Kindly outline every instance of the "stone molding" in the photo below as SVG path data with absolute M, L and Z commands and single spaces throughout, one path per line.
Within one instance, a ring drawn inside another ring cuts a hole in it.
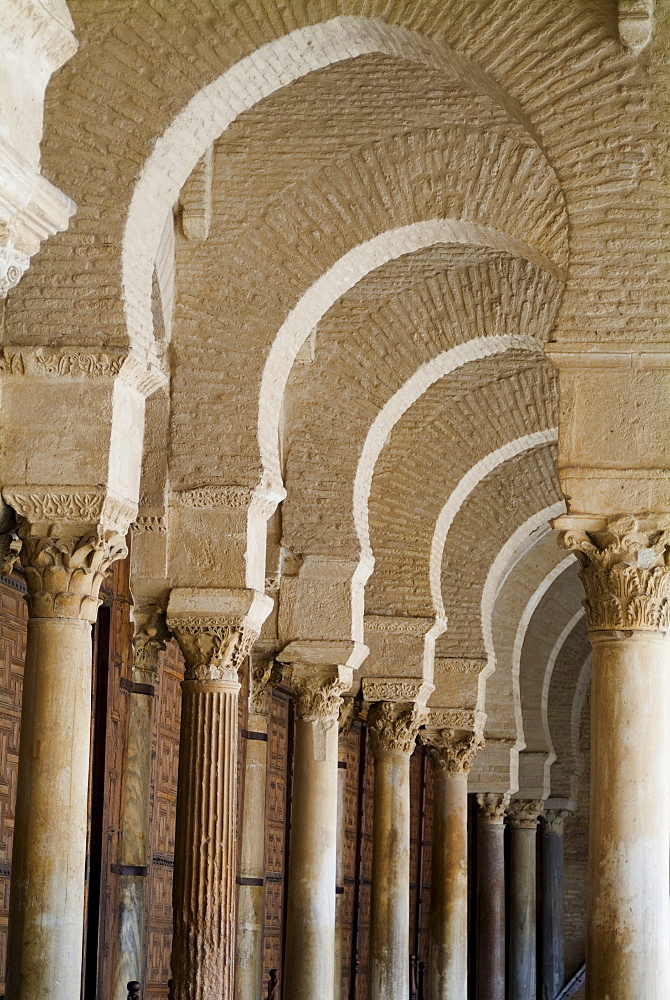
M 434 688 L 433 685 L 420 679 L 404 678 L 383 678 L 365 677 L 362 682 L 362 689 L 365 700 L 369 703 L 384 702 L 407 703 L 414 703 L 424 707 Z
M 251 660 L 250 694 L 249 701 L 250 713 L 267 717 L 269 716 L 273 688 L 282 682 L 283 674 L 283 668 L 274 658 L 266 659 L 258 657 L 253 654 Z
M 430 708 L 428 725 L 433 729 L 472 731 L 476 733 L 483 733 L 487 714 L 479 710 Z
M 487 659 L 483 658 L 441 657 L 436 657 L 434 663 L 434 669 L 436 674 L 445 675 L 468 674 L 468 673 L 479 674 L 487 664 Z
M 492 825 L 498 825 L 502 826 L 504 824 L 505 816 L 510 800 L 509 794 L 493 793 L 481 793 L 477 795 L 477 801 L 479 816 L 486 823 Z
M 435 619 L 405 616 L 366 615 L 364 619 L 364 626 L 366 631 L 411 637 L 424 637 L 435 624 Z
M 580 575 L 586 594 L 584 604 L 589 632 L 630 630 L 653 631 L 670 629 L 670 521 L 664 517 L 640 519 L 630 516 L 601 519 L 567 515 L 556 519 L 553 526 L 560 531 L 558 542 L 561 547 L 575 553 L 581 565 Z
M 103 488 L 66 486 L 9 486 L 2 490 L 3 500 L 13 508 L 18 516 L 34 525 L 99 525 L 104 529 L 125 535 L 137 512 L 137 505 Z
M 4 246 L 0 246 L 0 299 L 5 298 L 11 289 L 17 285 L 29 267 L 30 257 L 26 254 L 16 249 L 10 239 Z
M 376 757 L 391 753 L 409 755 L 413 752 L 420 727 L 425 722 L 426 708 L 413 704 L 382 701 L 372 705 L 368 712 L 367 723 L 369 729 L 372 753 Z
M 171 638 L 171 633 L 167 626 L 164 610 L 153 606 L 148 608 L 134 608 L 132 614 L 134 621 L 132 678 L 134 682 L 143 683 L 154 683 L 158 675 L 160 653 L 165 650 L 168 642 Z
M 34 533 L 30 524 L 25 522 L 18 528 L 22 543 L 20 556 L 26 582 L 31 617 L 78 619 L 92 623 L 96 620 L 99 603 L 99 589 L 113 562 L 127 555 L 124 536 L 99 526 L 80 535 L 62 535 L 58 525 L 52 525 L 45 533 Z
M 432 726 L 432 718 L 428 719 L 429 724 L 421 733 L 421 742 L 428 747 L 432 761 L 436 769 L 453 773 L 469 774 L 475 756 L 484 745 L 484 738 L 481 731 L 475 731 L 465 732 L 452 729 L 437 729 Z
M 510 826 L 514 829 L 522 829 L 535 830 L 544 807 L 543 800 L 529 800 L 513 799 L 509 805 L 508 810 L 508 819 Z
M 254 491 L 252 487 L 233 485 L 222 485 L 220 486 L 205 486 L 174 492 L 170 495 L 173 502 L 180 506 L 198 509 L 239 509 L 249 507 L 254 496 Z
M 123 383 L 147 396 L 167 384 L 167 375 L 161 370 L 153 359 L 143 359 L 125 350 L 111 350 L 101 351 L 97 348 L 75 347 L 50 348 L 46 347 L 24 347 L 20 348 L 4 347 L 0 353 L 0 374 L 11 376 L 53 377 L 79 379 L 120 379 Z M 1 260 L 0 256 L 0 281 L 1 277 Z
M 207 682 L 238 682 L 238 672 L 249 652 L 259 633 L 224 615 L 191 615 L 180 613 L 169 613 L 167 623 L 170 630 L 176 637 L 186 661 L 185 680 Z
M 566 818 L 570 815 L 570 811 L 566 809 L 547 809 L 543 815 L 545 829 L 547 833 L 562 835 L 564 834 L 564 823 Z

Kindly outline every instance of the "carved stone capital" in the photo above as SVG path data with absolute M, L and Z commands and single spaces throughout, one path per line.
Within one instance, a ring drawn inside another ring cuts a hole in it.
M 99 589 L 113 562 L 128 555 L 124 538 L 119 533 L 91 526 L 81 534 L 66 534 L 62 525 L 51 525 L 46 533 L 37 533 L 27 521 L 23 521 L 18 529 L 22 543 L 20 557 L 26 582 L 31 617 L 79 619 L 90 622 L 95 622 L 99 603 Z
M 372 753 L 376 757 L 390 753 L 411 754 L 415 747 L 416 739 L 419 729 L 426 719 L 426 709 L 413 703 L 384 702 L 373 703 L 368 713 L 367 720 L 370 736 Z
M 297 718 L 304 722 L 324 724 L 327 729 L 337 724 L 343 700 L 341 695 L 352 686 L 352 669 L 340 666 L 318 668 L 295 663 L 291 672 L 291 682 L 297 696 L 296 707 Z
M 81 534 L 88 525 L 93 531 L 97 525 L 103 530 L 125 535 L 137 512 L 137 504 L 102 487 L 30 486 L 7 486 L 1 491 L 4 501 L 14 509 L 20 521 L 34 525 L 35 533 L 47 534 L 53 526 L 64 533 L 72 535 Z
M 283 668 L 274 658 L 259 658 L 253 653 L 251 663 L 251 677 L 249 707 L 252 714 L 268 717 L 269 715 L 273 688 L 282 682 Z
M 654 0 L 619 0 L 618 9 L 618 21 L 619 37 L 622 44 L 632 52 L 638 53 L 648 46 L 653 36 L 654 26 Z
M 16 249 L 11 241 L 0 247 L 0 299 L 5 298 L 10 290 L 17 285 L 28 268 L 31 258 L 26 254 Z
M 429 748 L 431 759 L 436 769 L 453 773 L 469 773 L 475 756 L 484 744 L 484 738 L 481 731 L 467 731 L 452 729 L 438 729 L 430 726 L 421 732 L 421 742 Z
M 645 522 L 629 516 L 600 520 L 568 515 L 557 519 L 553 525 L 560 530 L 559 546 L 575 553 L 582 567 L 580 573 L 586 596 L 584 603 L 588 627 L 591 632 L 640 630 L 653 631 L 670 629 L 670 520 L 661 518 Z
M 259 634 L 225 615 L 169 614 L 168 626 L 175 635 L 186 661 L 185 680 L 207 682 L 237 682 L 238 672 Z
M 508 808 L 508 820 L 512 829 L 524 829 L 535 830 L 537 826 L 540 816 L 543 810 L 544 804 L 542 800 L 518 800 L 514 799 L 510 804 Z
M 481 793 L 477 795 L 477 801 L 480 818 L 486 823 L 493 825 L 503 825 L 510 798 L 508 794 L 490 793 Z
M 362 705 L 360 698 L 355 698 L 350 695 L 343 697 L 338 722 L 338 732 L 340 739 L 344 742 L 348 736 L 355 721 L 359 717 Z
M 568 815 L 570 815 L 570 811 L 563 809 L 549 809 L 544 812 L 544 822 L 545 828 L 548 833 L 556 834 L 562 836 L 564 832 L 564 822 Z
M 132 670 L 132 678 L 135 683 L 142 683 L 153 684 L 157 678 L 160 652 L 164 651 L 171 635 L 166 623 L 164 610 L 153 606 L 148 607 L 137 607 L 133 609 L 134 630 L 133 641 L 134 656 Z

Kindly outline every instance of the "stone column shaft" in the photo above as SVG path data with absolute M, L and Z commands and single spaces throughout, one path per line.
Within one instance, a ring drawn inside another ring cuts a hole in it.
M 479 733 L 458 733 L 452 730 L 435 730 L 428 727 L 422 735 L 422 741 L 430 747 L 434 779 L 433 835 L 430 924 L 429 929 L 428 995 L 433 1000 L 467 1000 L 468 974 L 468 810 L 467 803 L 468 775 L 473 758 L 484 742 Z
M 338 782 L 338 720 L 342 691 L 351 685 L 351 669 L 342 667 L 322 669 L 294 664 L 292 682 L 298 694 L 295 730 L 293 794 L 288 889 L 287 924 L 284 995 L 295 1000 L 323 1000 L 334 994 L 335 912 Z
M 541 948 L 541 1000 L 554 1000 L 564 985 L 565 970 L 564 965 L 564 845 L 563 823 L 567 812 L 563 810 L 547 810 L 542 827 L 542 887 Z
M 148 611 L 135 608 L 134 657 L 129 702 L 129 715 L 119 839 L 120 891 L 114 978 L 114 997 L 121 997 L 129 981 L 144 981 L 146 920 L 147 916 L 147 877 L 150 864 L 150 813 L 153 690 L 158 677 L 158 658 L 169 638 L 163 611 L 152 609 Z
M 370 933 L 370 1000 L 407 1000 L 409 985 L 410 761 L 422 715 L 414 705 L 381 702 L 372 706 L 367 717 L 374 760 L 373 843 Z
M 235 1000 L 255 1000 L 262 995 L 263 981 L 263 927 L 265 892 L 265 825 L 269 718 L 273 685 L 279 682 L 282 674 L 272 661 L 260 659 L 253 665 L 247 731 L 241 852 L 240 857 L 237 918 L 235 981 Z
M 21 554 L 28 590 L 29 616 L 22 708 L 18 781 L 10 898 L 6 996 L 12 1000 L 68 1000 L 81 980 L 91 713 L 91 684 L 92 664 L 91 623 L 97 616 L 99 586 L 113 560 L 126 555 L 122 536 L 90 526 L 87 534 L 72 534 L 63 524 L 33 531 L 27 523 L 22 526 L 23 546 Z
M 476 949 L 476 1000 L 505 1000 L 505 876 L 504 853 L 504 818 L 509 799 L 508 795 L 480 794 L 478 798 L 477 871 L 478 923 Z
M 556 521 L 561 546 L 576 552 L 582 566 L 587 624 L 593 648 L 591 738 L 592 742 L 587 934 L 587 1000 L 666 1000 L 670 978 L 670 865 L 670 788 L 667 778 L 670 743 L 670 519 L 666 516 L 600 518 L 567 516 Z
M 173 1000 L 232 1000 L 234 989 L 236 862 L 236 803 L 239 682 L 236 675 L 260 629 L 245 623 L 240 614 L 201 614 L 190 609 L 210 605 L 227 607 L 226 592 L 211 591 L 202 596 L 196 591 L 172 592 L 168 608 L 168 625 L 177 638 L 187 663 L 183 682 L 173 890 L 174 928 L 172 951 Z
M 510 838 L 510 927 L 508 1000 L 535 1000 L 537 976 L 536 947 L 536 831 L 539 813 L 543 807 L 540 801 L 514 800 L 509 806 Z

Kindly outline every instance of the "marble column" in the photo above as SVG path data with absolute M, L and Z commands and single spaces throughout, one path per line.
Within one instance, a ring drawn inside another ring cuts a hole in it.
M 340 1000 L 342 984 L 342 965 L 344 922 L 345 918 L 344 905 L 345 900 L 344 871 L 344 855 L 346 824 L 346 800 L 348 736 L 354 721 L 357 717 L 359 705 L 352 696 L 343 698 L 338 727 L 338 787 L 337 832 L 336 885 L 335 946 L 334 967 L 334 1000 Z
M 505 874 L 504 851 L 504 822 L 509 796 L 505 794 L 478 794 L 477 865 L 477 928 L 476 955 L 476 1000 L 505 1000 Z
M 224 613 L 198 614 L 174 608 L 198 607 L 198 597 L 176 602 L 173 590 L 168 607 L 168 625 L 182 648 L 186 666 L 182 694 L 173 894 L 174 926 L 172 953 L 173 1000 L 232 1000 L 234 981 L 236 850 L 236 806 L 239 670 L 259 632 Z
M 468 974 L 468 774 L 474 757 L 484 742 L 480 734 L 433 728 L 429 725 L 420 737 L 430 750 L 434 779 L 433 834 L 430 923 L 429 930 L 428 995 L 432 1000 L 467 1000 Z
M 419 728 L 425 717 L 424 712 L 411 703 L 378 702 L 372 705 L 368 713 L 370 744 L 374 760 L 373 841 L 370 929 L 370 1000 L 407 1000 L 409 984 L 410 767 L 410 760 Z
M 670 786 L 667 778 L 670 749 L 670 537 L 667 519 L 620 517 L 609 520 L 566 516 L 554 524 L 562 530 L 560 545 L 576 553 L 582 565 L 581 576 L 586 592 L 585 608 L 593 655 L 591 698 L 591 782 L 587 924 L 587 999 L 597 1000 L 666 1000 L 670 978 L 670 868 Z
M 158 674 L 158 658 L 170 637 L 165 621 L 165 611 L 154 606 L 144 607 L 133 608 L 134 625 L 132 677 L 126 689 L 129 697 L 129 715 L 119 836 L 119 855 L 115 870 L 120 880 L 119 907 L 114 974 L 114 998 L 122 998 L 128 981 L 144 982 L 145 940 L 147 909 L 147 878 L 151 859 L 149 838 L 152 734 L 152 706 Z
M 273 687 L 281 681 L 281 668 L 271 659 L 256 658 L 252 653 L 252 667 L 246 739 L 246 752 L 242 830 L 238 885 L 235 985 L 235 1000 L 257 1000 L 262 995 L 263 981 L 263 926 L 265 891 L 265 826 L 268 738 L 268 725 Z
M 524 800 L 514 799 L 507 810 L 510 829 L 510 881 L 509 892 L 510 906 L 508 1000 L 535 1000 L 537 979 L 537 908 L 536 875 L 537 856 L 536 849 L 538 820 L 543 806 L 542 800 Z
M 342 701 L 341 694 L 351 686 L 352 669 L 342 666 L 322 667 L 293 661 L 291 682 L 297 694 L 294 753 L 294 769 L 289 868 L 284 996 L 297 1000 L 323 1000 L 334 995 L 335 920 L 338 786 L 338 718 Z
M 21 556 L 28 592 L 29 617 L 22 705 L 21 730 L 9 915 L 6 996 L 12 1000 L 69 1000 L 81 981 L 90 743 L 92 654 L 91 625 L 97 617 L 99 587 L 112 562 L 127 555 L 122 534 L 96 526 L 61 522 L 33 527 L 24 522 L 19 530 L 23 540 Z
M 542 896 L 541 919 L 541 963 L 540 980 L 541 1000 L 554 1000 L 563 987 L 565 974 L 564 957 L 564 821 L 569 812 L 561 809 L 550 809 L 545 811 L 541 825 L 542 837 Z

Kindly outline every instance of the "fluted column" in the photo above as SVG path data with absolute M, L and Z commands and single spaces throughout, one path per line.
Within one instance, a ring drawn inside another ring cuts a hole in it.
M 350 668 L 334 665 L 329 667 L 293 662 L 291 680 L 297 694 L 294 754 L 294 771 L 289 870 L 284 996 L 293 1000 L 322 1000 L 334 996 L 335 919 L 338 782 L 338 718 L 342 701 L 341 694 L 351 686 L 352 672 Z
M 508 820 L 510 827 L 510 928 L 508 1000 L 535 1000 L 537 977 L 536 940 L 536 909 L 536 847 L 538 819 L 543 807 L 542 800 L 515 800 L 510 803 L 508 811 Z
M 133 608 L 134 625 L 132 677 L 127 689 L 130 701 L 119 840 L 119 857 L 114 869 L 120 880 L 119 910 L 114 973 L 114 999 L 123 997 L 128 981 L 144 981 L 147 881 L 150 862 L 150 845 L 149 841 L 152 734 L 152 706 L 158 674 L 158 659 L 170 636 L 166 626 L 164 610 L 152 606 Z
M 468 974 L 468 841 L 467 830 L 468 808 L 468 776 L 474 756 L 483 745 L 482 733 L 433 728 L 433 718 L 420 738 L 430 749 L 434 779 L 433 832 L 430 923 L 429 931 L 428 996 L 433 1000 L 467 1000 Z
M 666 1000 L 670 978 L 670 868 L 670 785 L 667 777 L 670 746 L 670 534 L 668 518 L 624 517 L 613 519 L 567 516 L 556 521 L 562 546 L 576 553 L 582 565 L 581 576 L 586 592 L 585 608 L 593 655 L 591 698 L 591 779 L 587 935 L 587 999 L 599 1000 Z
M 273 659 L 258 658 L 252 653 L 252 667 L 246 740 L 244 795 L 238 888 L 235 984 L 235 1000 L 258 1000 L 262 993 L 263 970 L 263 926 L 265 890 L 265 822 L 268 742 L 268 725 L 273 687 L 281 681 L 281 669 Z
M 505 876 L 504 853 L 504 819 L 509 800 L 508 794 L 478 794 L 477 869 L 477 897 L 478 901 L 476 955 L 476 1000 L 505 1000 Z
M 14 1000 L 69 1000 L 81 977 L 88 796 L 92 663 L 91 624 L 97 617 L 99 586 L 113 561 L 126 555 L 123 533 L 103 527 L 62 521 L 30 524 L 24 519 L 20 528 L 22 543 L 21 557 L 28 591 L 29 616 L 22 704 L 21 731 L 10 899 L 6 996 Z
M 419 727 L 425 719 L 425 711 L 413 703 L 380 701 L 373 704 L 368 713 L 370 744 L 374 760 L 373 843 L 370 931 L 370 1000 L 407 1000 L 409 984 L 410 768 L 410 761 Z M 364 687 L 366 698 L 370 692 Z
M 541 827 L 542 833 L 542 897 L 541 920 L 541 967 L 540 982 L 541 1000 L 554 1000 L 564 985 L 565 970 L 564 965 L 564 821 L 569 812 L 561 809 L 550 809 L 545 811 Z
M 173 590 L 168 607 L 168 624 L 183 652 L 186 663 L 182 694 L 173 898 L 174 922 L 172 953 L 173 1000 L 232 1000 L 234 980 L 236 845 L 236 803 L 239 671 L 261 627 L 227 611 L 198 613 L 197 607 L 218 605 L 216 590 L 200 600 L 197 592 L 186 592 L 183 599 Z M 228 602 L 223 591 L 220 603 L 223 608 Z

